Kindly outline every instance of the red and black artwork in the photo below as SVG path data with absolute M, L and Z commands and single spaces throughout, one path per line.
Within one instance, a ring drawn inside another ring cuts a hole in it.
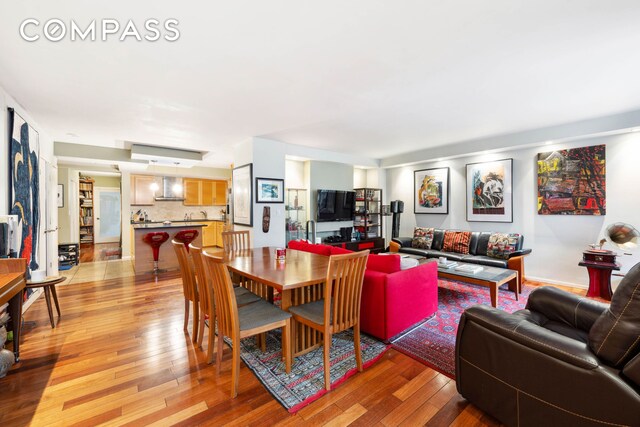
M 20 258 L 26 258 L 28 263 L 27 277 L 40 266 L 38 259 L 40 212 L 39 201 L 40 197 L 39 190 L 39 147 L 38 134 L 23 118 L 10 108 L 9 113 L 10 139 L 9 167 L 10 173 L 10 215 L 18 215 L 18 232 L 20 236 L 20 246 L 17 251 Z
M 592 146 L 542 153 L 538 154 L 538 213 L 544 215 L 606 215 L 605 145 Z

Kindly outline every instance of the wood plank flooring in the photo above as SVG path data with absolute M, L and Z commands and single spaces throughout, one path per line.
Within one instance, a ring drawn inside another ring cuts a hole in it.
M 216 374 L 215 365 L 207 365 L 204 351 L 196 349 L 182 329 L 184 304 L 180 279 L 174 275 L 159 278 L 125 278 L 62 286 L 58 288 L 62 315 L 57 328 L 51 330 L 43 298 L 39 299 L 25 315 L 24 342 L 21 346 L 21 360 L 0 383 L 0 426 L 183 425 L 323 425 L 398 426 L 431 425 L 495 426 L 497 422 L 468 403 L 457 394 L 454 381 L 410 358 L 393 350 L 388 351 L 381 360 L 294 415 L 289 414 L 266 390 L 247 367 L 242 363 L 238 398 L 229 399 L 231 370 L 230 349 L 225 349 L 221 374 Z
M 82 263 L 100 261 L 119 259 L 121 258 L 121 249 L 119 243 L 99 243 L 95 244 L 91 243 L 84 243 L 80 245 L 80 255 L 79 262 Z

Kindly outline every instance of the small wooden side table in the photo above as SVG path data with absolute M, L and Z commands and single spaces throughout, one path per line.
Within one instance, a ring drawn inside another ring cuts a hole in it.
M 41 281 L 34 281 L 28 280 L 26 284 L 26 288 L 29 289 L 39 288 L 42 287 L 45 293 L 45 300 L 47 305 L 51 326 L 54 329 L 56 325 L 54 321 L 53 312 L 51 302 L 51 295 L 53 295 L 53 299 L 55 304 L 58 315 L 59 318 L 61 315 L 59 304 L 55 287 L 55 285 L 63 282 L 67 278 L 63 276 L 58 276 L 54 277 L 48 277 Z

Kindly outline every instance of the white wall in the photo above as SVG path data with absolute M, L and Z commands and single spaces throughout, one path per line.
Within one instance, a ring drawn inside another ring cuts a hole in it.
M 257 178 L 285 179 L 285 144 L 281 142 L 277 141 L 260 138 L 254 138 L 253 141 L 253 201 L 254 205 L 253 214 L 253 247 L 270 246 L 278 246 L 283 247 L 285 244 L 285 222 L 284 203 L 255 203 L 257 190 L 255 183 Z M 270 207 L 270 224 L 268 233 L 263 232 L 263 212 L 265 207 Z M 254 160 L 259 158 L 259 162 Z
M 590 244 L 600 240 L 607 225 L 619 221 L 640 227 L 640 188 L 637 184 L 640 180 L 640 168 L 637 161 L 640 157 L 640 133 L 629 133 L 620 135 L 603 137 L 558 145 L 547 145 L 479 156 L 462 157 L 447 161 L 424 163 L 407 167 L 388 169 L 388 200 L 404 200 L 406 211 L 402 214 L 400 236 L 410 236 L 415 226 L 429 226 L 439 228 L 481 231 L 515 232 L 524 234 L 525 247 L 533 249 L 533 253 L 525 259 L 525 274 L 528 279 L 587 287 L 588 279 L 586 268 L 578 266 L 583 250 Z M 607 176 L 607 216 L 577 216 L 537 215 L 537 153 L 563 148 L 572 148 L 600 144 L 607 144 L 606 158 Z M 496 159 L 513 158 L 513 223 L 467 222 L 465 198 L 465 163 Z M 450 206 L 448 215 L 413 214 L 413 171 L 421 169 L 450 166 Z M 640 251 L 636 250 L 632 256 L 619 256 L 624 272 L 640 260 Z
M 307 188 L 305 180 L 305 162 L 296 160 L 285 160 L 285 188 L 291 188 L 298 189 Z
M 0 166 L 0 172 L 0 214 L 8 214 L 10 209 L 9 202 L 9 177 L 7 171 L 9 150 L 8 131 L 8 107 L 12 108 L 28 122 L 30 126 L 38 132 L 40 170 L 40 190 L 41 194 L 38 256 L 39 269 L 47 269 L 47 264 L 50 264 L 49 271 L 55 271 L 57 267 L 57 244 L 57 236 L 50 244 L 50 263 L 47 259 L 47 243 L 44 231 L 47 225 L 45 221 L 45 198 L 57 200 L 57 188 L 51 188 L 46 193 L 45 163 L 55 166 L 57 162 L 53 154 L 53 141 L 26 110 L 4 89 L 0 87 L 0 147 Z M 58 225 L 55 218 L 56 223 L 52 224 L 53 228 Z M 54 234 L 49 234 L 50 238 Z

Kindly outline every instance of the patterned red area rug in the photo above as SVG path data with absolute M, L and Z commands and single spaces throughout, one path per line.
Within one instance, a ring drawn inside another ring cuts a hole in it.
M 250 338 L 241 340 L 241 358 L 245 363 L 255 374 L 265 387 L 289 412 L 294 413 L 317 399 L 326 393 L 324 386 L 323 348 L 321 347 L 301 356 L 295 357 L 290 374 L 286 374 L 281 351 L 280 330 L 267 332 L 267 351 L 263 353 L 256 345 L 256 339 Z M 330 352 L 331 376 L 332 389 L 344 382 L 348 378 L 358 373 L 356 365 L 352 330 L 348 330 L 332 336 L 332 344 Z M 361 348 L 363 365 L 365 369 L 377 361 L 390 346 L 383 343 L 365 334 L 361 334 Z
M 455 378 L 455 344 L 457 330 L 460 318 L 464 310 L 476 304 L 490 305 L 489 289 L 486 287 L 439 279 L 438 296 L 438 310 L 434 316 L 390 342 L 395 349 L 435 369 L 451 378 Z M 517 302 L 514 293 L 508 290 L 507 285 L 503 285 L 499 290 L 498 301 L 498 308 L 510 313 L 525 307 L 528 296 L 534 288 L 525 285 Z

